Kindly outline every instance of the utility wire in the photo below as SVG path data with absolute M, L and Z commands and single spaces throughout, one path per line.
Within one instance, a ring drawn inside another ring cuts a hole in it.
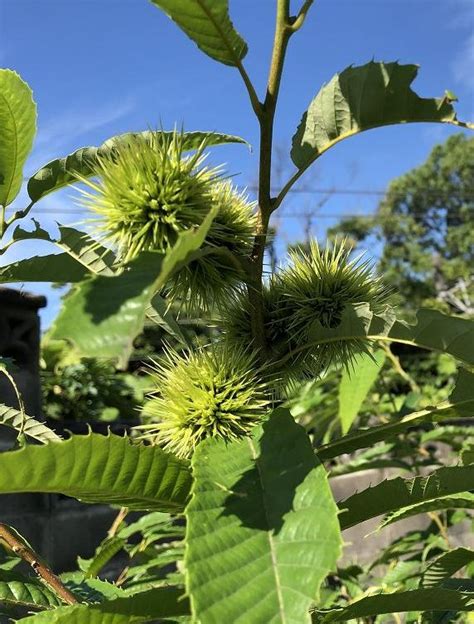
M 401 191 L 399 192 L 387 190 L 373 189 L 357 189 L 335 188 L 317 188 L 304 187 L 300 188 L 293 188 L 288 191 L 289 194 L 300 194 L 355 195 L 378 196 L 385 196 L 389 195 L 394 196 L 404 197 L 411 194 L 415 194 L 418 196 L 451 197 L 474 199 L 474 189 L 465 193 L 454 193 L 440 189 L 426 189 L 423 191 L 418 190 L 414 193 L 409 191 Z M 253 186 L 248 186 L 247 189 L 257 191 L 259 187 Z M 272 188 L 271 192 L 274 193 L 278 192 L 279 188 Z

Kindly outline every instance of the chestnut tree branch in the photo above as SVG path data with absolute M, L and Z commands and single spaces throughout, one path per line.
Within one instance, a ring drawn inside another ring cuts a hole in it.
M 7 548 L 22 559 L 31 566 L 36 573 L 64 602 L 70 605 L 80 602 L 75 595 L 64 586 L 60 579 L 56 576 L 45 562 L 26 544 L 24 540 L 9 527 L 0 522 L 0 543 L 5 544 Z

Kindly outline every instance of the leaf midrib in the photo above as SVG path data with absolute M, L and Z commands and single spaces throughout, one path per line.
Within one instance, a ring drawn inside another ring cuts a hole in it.
M 272 563 L 272 569 L 274 574 L 277 596 L 280 612 L 281 620 L 283 624 L 287 623 L 284 607 L 284 602 L 281 587 L 281 580 L 278 571 L 278 565 L 273 537 L 271 531 L 267 529 L 266 533 L 268 538 Z M 265 503 L 265 494 L 264 483 L 260 467 L 256 450 L 250 438 L 247 438 L 253 459 L 259 475 L 261 485 L 263 509 L 265 515 L 267 526 L 270 526 L 267 509 Z
M 211 11 L 207 9 L 203 0 L 196 0 L 201 9 L 214 26 L 216 30 L 221 37 L 236 66 L 239 66 L 241 63 L 240 58 L 236 54 L 231 44 L 227 40 L 224 33 L 220 27 L 219 23 L 215 20 L 213 15 Z M 229 19 L 230 22 L 230 16 Z
M 9 197 L 15 176 L 18 158 L 18 129 L 16 121 L 11 107 L 8 100 L 5 95 L 1 96 L 5 103 L 13 123 L 15 140 L 14 141 L 14 151 L 13 164 L 12 171 L 9 184 L 7 188 L 8 189 L 5 198 L 5 202 L 4 206 L 8 205 L 8 197 Z

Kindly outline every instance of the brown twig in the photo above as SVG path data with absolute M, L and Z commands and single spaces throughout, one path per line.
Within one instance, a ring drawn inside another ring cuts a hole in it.
M 58 577 L 53 572 L 49 567 L 25 542 L 19 535 L 15 534 L 11 528 L 4 524 L 0 523 L 0 543 L 5 544 L 7 548 L 31 566 L 35 572 L 64 602 L 70 605 L 76 604 L 79 602 L 75 595 L 66 588 Z
M 381 347 L 385 352 L 388 358 L 391 362 L 394 369 L 407 383 L 409 385 L 412 392 L 419 393 L 420 389 L 418 385 L 412 378 L 403 368 L 398 357 L 391 351 L 390 344 L 382 344 Z
M 128 507 L 121 507 L 110 528 L 107 535 L 109 539 L 113 538 L 116 534 L 129 511 Z

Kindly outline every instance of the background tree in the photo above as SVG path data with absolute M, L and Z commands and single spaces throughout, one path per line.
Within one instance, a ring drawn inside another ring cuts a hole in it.
M 458 134 L 450 137 L 446 142 L 435 147 L 424 164 L 395 179 L 390 185 L 373 218 L 353 217 L 342 221 L 328 232 L 330 236 L 343 232 L 359 243 L 374 236 L 383 246 L 379 268 L 386 280 L 403 299 L 403 307 L 411 311 L 423 306 L 437 307 L 451 313 L 469 315 L 474 314 L 474 282 L 473 275 L 474 239 L 473 221 L 474 213 L 474 140 L 463 134 Z

